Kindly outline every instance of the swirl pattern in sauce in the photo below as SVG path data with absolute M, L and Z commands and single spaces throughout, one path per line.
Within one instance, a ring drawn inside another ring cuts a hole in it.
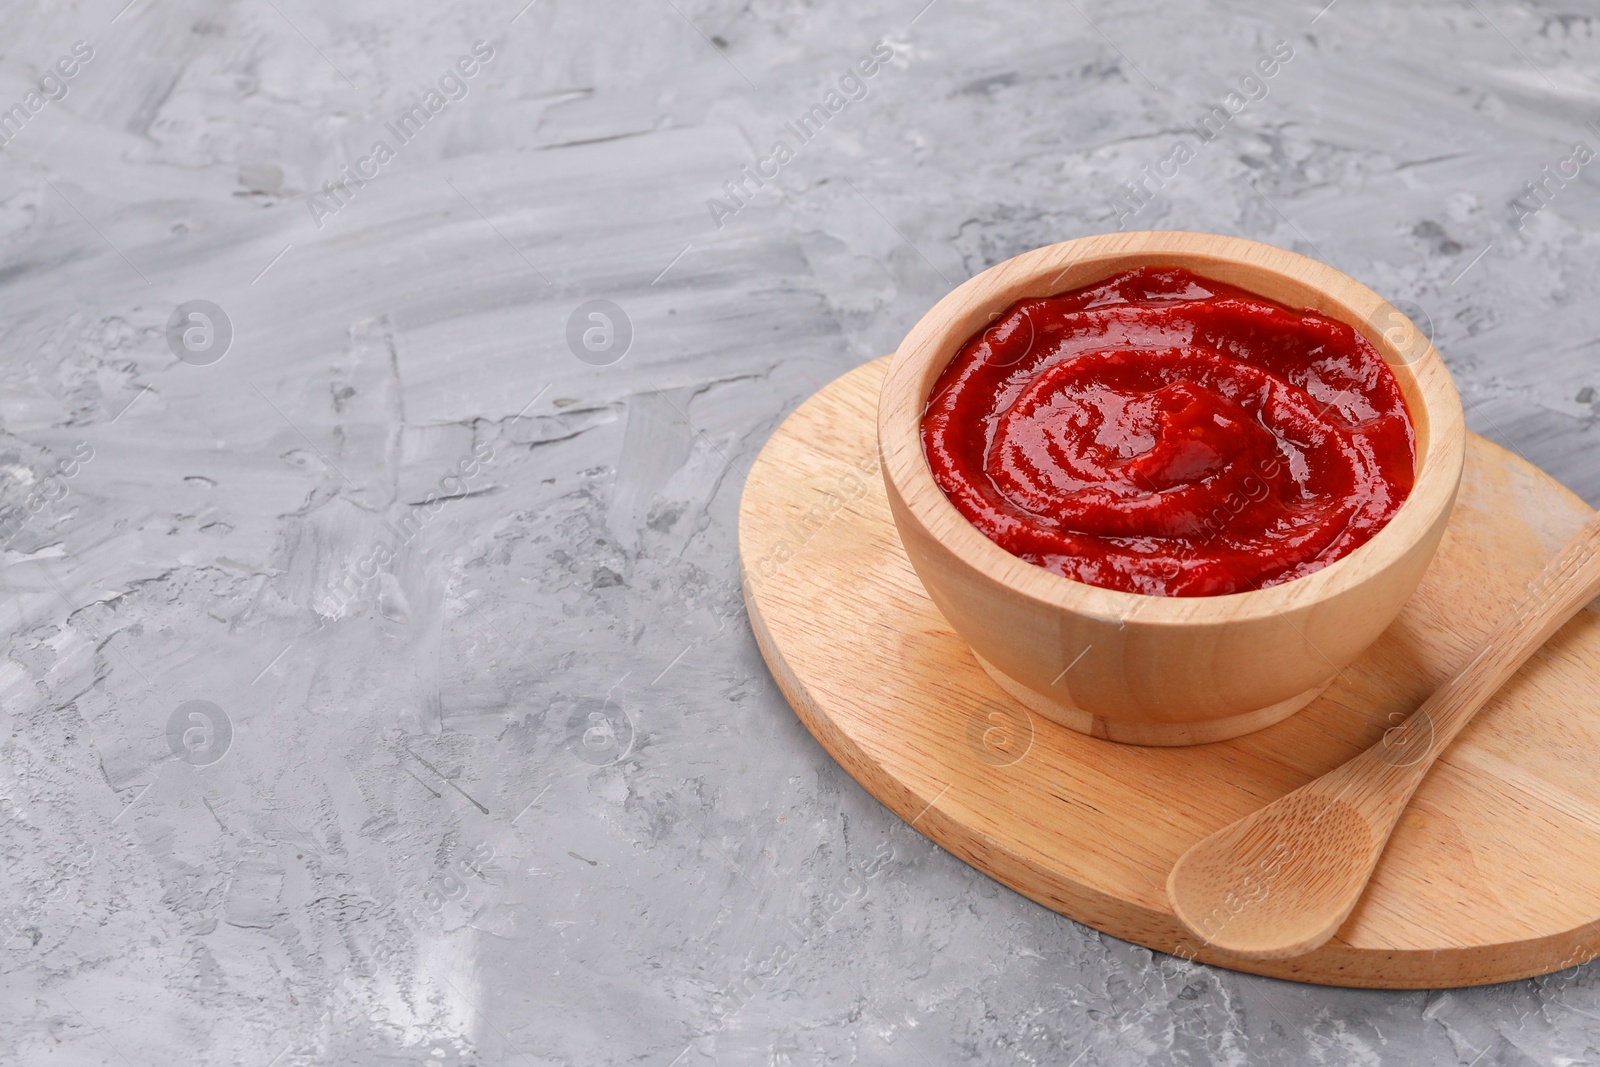
M 1363 544 L 1388 522 L 1412 489 L 1415 435 L 1396 378 L 1377 351 L 1353 327 L 1314 312 L 1298 311 L 1178 268 L 1143 268 L 1067 294 L 1020 301 L 966 342 L 936 383 L 921 426 L 924 449 L 937 482 L 958 510 L 992 541 L 1021 558 L 1072 579 L 1121 591 L 1170 596 L 1221 595 L 1278 584 L 1318 571 Z

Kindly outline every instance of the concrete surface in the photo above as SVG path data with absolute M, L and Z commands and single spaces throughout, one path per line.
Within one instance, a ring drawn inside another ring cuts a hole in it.
M 1472 423 L 1600 503 L 1596 168 L 1600 15 L 1555 0 L 1291 3 L 755 2 L 311 3 L 306 0 L 74 0 L 0 11 L 0 164 L 5 659 L 0 671 L 0 842 L 4 849 L 0 1062 L 26 1064 L 1046 1064 L 1579 1064 L 1600 1060 L 1600 970 L 1448 993 L 1381 994 L 1292 986 L 1164 959 L 1059 918 L 978 875 L 898 822 L 839 770 L 798 725 L 766 673 L 740 612 L 733 518 L 744 472 L 772 427 L 821 381 L 882 352 L 951 284 L 1034 245 L 1123 226 L 1239 233 L 1317 255 L 1418 311 L 1459 377 Z M 1277 47 L 1292 53 L 1266 78 L 1247 80 Z M 820 105 L 804 139 L 788 128 Z

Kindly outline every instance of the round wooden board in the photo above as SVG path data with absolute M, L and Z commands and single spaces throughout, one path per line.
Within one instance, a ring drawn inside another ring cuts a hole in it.
M 1280 724 L 1236 740 L 1187 748 L 1134 747 L 1093 739 L 1031 714 L 997 688 L 928 599 L 898 542 L 877 463 L 874 411 L 888 361 L 884 358 L 848 373 L 808 400 L 773 435 L 751 469 L 741 502 L 739 536 L 746 604 L 765 661 L 800 718 L 831 755 L 874 796 L 936 843 L 1007 886 L 1077 921 L 1146 947 L 1244 971 L 1313 983 L 1378 988 L 1427 988 L 1485 984 L 1553 972 L 1600 955 L 1600 616 L 1593 604 L 1559 632 L 1473 721 L 1440 760 L 1415 796 L 1357 909 L 1332 941 L 1312 954 L 1285 961 L 1244 962 L 1213 952 L 1190 937 L 1169 910 L 1163 885 L 1174 860 L 1196 840 L 1357 754 L 1448 676 L 1531 576 L 1592 513 L 1584 503 L 1541 471 L 1481 438 L 1470 439 L 1460 499 L 1439 555 L 1398 621 L 1312 705 Z

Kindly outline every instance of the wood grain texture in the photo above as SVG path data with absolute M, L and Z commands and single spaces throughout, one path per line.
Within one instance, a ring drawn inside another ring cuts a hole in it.
M 1334 938 L 1315 952 L 1289 960 L 1245 962 L 1210 951 L 1179 924 L 1166 901 L 1165 880 L 1177 857 L 1196 841 L 1351 758 L 1398 723 L 1459 668 L 1532 577 L 1593 512 L 1545 474 L 1479 438 L 1470 438 L 1460 498 L 1434 564 L 1394 624 L 1311 705 L 1277 725 L 1231 741 L 1186 748 L 1134 747 L 1091 738 L 1033 714 L 1000 691 L 929 599 L 899 544 L 877 467 L 874 415 L 888 360 L 878 360 L 841 377 L 804 404 L 776 432 L 752 467 L 741 504 L 740 545 L 750 621 L 773 675 L 804 723 L 836 760 L 879 800 L 953 854 L 1035 901 L 1114 936 L 1209 963 L 1306 982 L 1380 988 L 1431 988 L 1499 982 L 1564 969 L 1600 954 L 1600 779 L 1592 770 L 1600 744 L 1600 620 L 1592 606 L 1555 634 L 1465 728 L 1415 794 L 1359 903 Z
M 1395 826 L 1433 764 L 1471 720 L 1543 643 L 1600 594 L 1600 517 L 1592 517 L 1499 620 L 1461 669 L 1412 714 L 1357 757 L 1196 843 L 1181 856 L 1168 879 L 1168 896 L 1179 919 L 1206 943 L 1247 959 L 1279 959 L 1302 955 L 1326 942 L 1353 910 Z
M 1154 745 L 1196 744 L 1235 737 L 1277 721 L 1306 705 L 1390 625 L 1419 582 L 1445 530 L 1461 473 L 1465 434 L 1460 401 L 1448 371 L 1424 334 L 1373 290 L 1323 263 L 1272 245 L 1217 234 L 1147 231 L 1098 235 L 1039 248 L 996 265 L 958 286 L 917 321 L 894 355 L 878 405 L 878 440 L 894 521 L 908 556 L 934 603 L 999 684 L 1040 714 L 1097 737 Z M 1151 597 L 1079 583 L 1025 562 L 991 542 L 957 511 L 934 480 L 923 450 L 920 427 L 933 384 L 965 340 L 1017 300 L 1072 290 L 1144 265 L 1180 267 L 1296 308 L 1309 308 L 1357 329 L 1391 366 L 1416 432 L 1416 481 L 1403 505 L 1372 540 L 1320 571 L 1288 583 L 1221 597 Z

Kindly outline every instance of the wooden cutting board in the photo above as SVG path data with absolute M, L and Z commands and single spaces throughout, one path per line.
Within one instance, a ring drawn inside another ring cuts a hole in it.
M 1398 621 L 1312 705 L 1281 723 L 1237 740 L 1187 748 L 1143 748 L 1096 740 L 1031 714 L 993 684 L 929 600 L 899 545 L 876 459 L 875 406 L 888 361 L 883 358 L 844 375 L 810 398 L 779 427 L 751 469 L 741 502 L 739 536 L 746 601 L 754 632 L 773 675 L 802 721 L 830 754 L 875 797 L 940 846 L 1019 893 L 1100 931 L 1158 950 L 1244 971 L 1314 983 L 1379 988 L 1432 988 L 1493 983 L 1561 970 L 1600 955 L 1600 616 L 1593 605 L 1567 625 L 1472 722 L 1430 773 L 1402 820 L 1361 903 L 1333 940 L 1312 954 L 1285 961 L 1236 961 L 1197 944 L 1170 913 L 1163 886 L 1173 861 L 1196 840 L 1342 762 L 1376 740 L 1454 671 L 1528 579 L 1592 513 L 1580 499 L 1530 464 L 1479 437 L 1470 438 L 1459 502 L 1439 554 Z

